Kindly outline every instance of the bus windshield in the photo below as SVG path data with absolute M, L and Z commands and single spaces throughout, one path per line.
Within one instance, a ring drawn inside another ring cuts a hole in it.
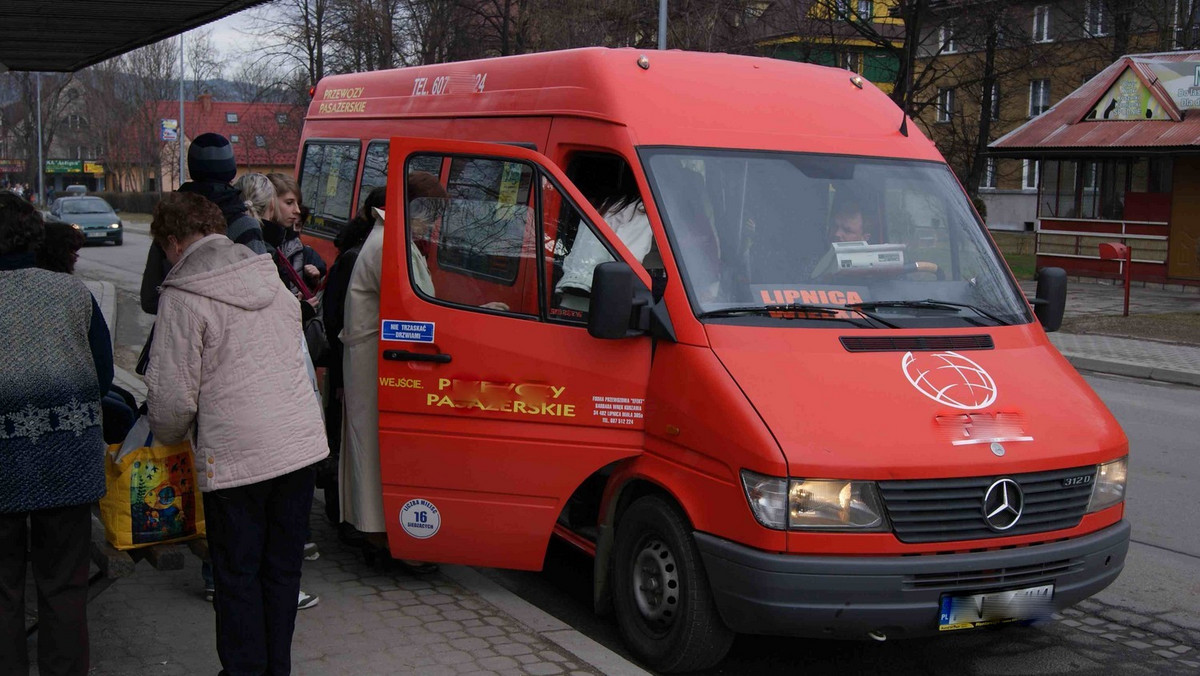
M 700 318 L 727 321 L 797 318 L 820 320 L 853 316 L 865 326 L 917 328 L 1022 324 L 1032 320 L 1028 307 L 947 166 L 934 162 L 760 151 L 660 148 L 640 152 L 693 308 Z

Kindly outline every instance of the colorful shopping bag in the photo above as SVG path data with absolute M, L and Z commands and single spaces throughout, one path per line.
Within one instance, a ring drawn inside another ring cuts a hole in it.
M 138 419 L 122 444 L 110 446 L 106 458 L 107 493 L 100 501 L 101 517 L 109 543 L 122 550 L 169 542 L 183 541 L 205 535 L 202 501 L 196 479 L 192 449 L 188 441 L 173 445 L 163 445 L 153 442 L 146 416 Z

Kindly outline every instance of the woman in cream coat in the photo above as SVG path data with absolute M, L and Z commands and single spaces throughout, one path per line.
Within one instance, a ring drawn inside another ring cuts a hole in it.
M 341 511 L 343 521 L 364 534 L 369 544 L 386 550 L 386 523 L 383 510 L 379 449 L 378 393 L 377 388 L 381 276 L 384 232 L 383 213 L 376 208 L 374 227 L 361 249 L 353 270 L 346 299 L 344 328 L 339 336 L 344 346 L 343 363 L 345 376 L 343 428 L 339 472 Z M 436 178 L 425 172 L 412 172 L 407 179 L 407 191 L 410 202 L 415 201 L 410 228 L 416 236 L 426 232 L 438 215 L 448 195 Z M 427 265 L 416 248 L 409 246 L 413 256 L 410 262 L 418 288 L 431 296 L 433 291 Z M 403 562 L 421 573 L 434 568 L 417 562 Z

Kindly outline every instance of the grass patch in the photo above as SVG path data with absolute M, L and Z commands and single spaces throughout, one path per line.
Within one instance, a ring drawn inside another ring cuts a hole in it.
M 1162 314 L 1132 314 L 1127 317 L 1116 315 L 1088 316 L 1065 318 L 1062 327 L 1062 331 L 1072 333 L 1106 335 L 1130 338 L 1155 340 L 1188 345 L 1200 346 L 1200 313 L 1164 313 Z
M 992 236 L 1013 273 L 1020 280 L 1027 280 L 1034 279 L 1036 271 L 1035 236 L 1032 232 L 1009 232 L 991 231 Z

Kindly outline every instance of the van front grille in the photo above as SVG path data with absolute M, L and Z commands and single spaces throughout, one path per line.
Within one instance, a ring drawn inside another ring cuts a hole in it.
M 1032 587 L 1052 583 L 1057 577 L 1079 571 L 1084 565 L 1084 560 L 1077 558 L 1012 567 L 911 575 L 904 577 L 903 586 L 906 590 L 936 589 L 949 592 L 958 591 L 984 591 L 995 588 Z
M 1075 468 L 1017 475 L 877 482 L 896 538 L 907 543 L 946 542 L 995 538 L 1044 532 L 1074 527 L 1080 522 L 1089 502 L 1096 470 L 1095 465 Z M 1024 497 L 1023 511 L 1016 524 L 1005 531 L 996 531 L 989 527 L 984 518 L 983 501 L 989 487 L 1000 478 L 1012 478 L 1020 487 Z M 1087 483 L 1079 484 L 1079 478 L 1088 477 Z
M 841 336 L 840 341 L 845 349 L 850 352 L 926 351 L 947 350 L 989 350 L 995 348 L 991 335 L 982 335 L 946 336 L 920 336 L 898 337 L 876 336 Z

